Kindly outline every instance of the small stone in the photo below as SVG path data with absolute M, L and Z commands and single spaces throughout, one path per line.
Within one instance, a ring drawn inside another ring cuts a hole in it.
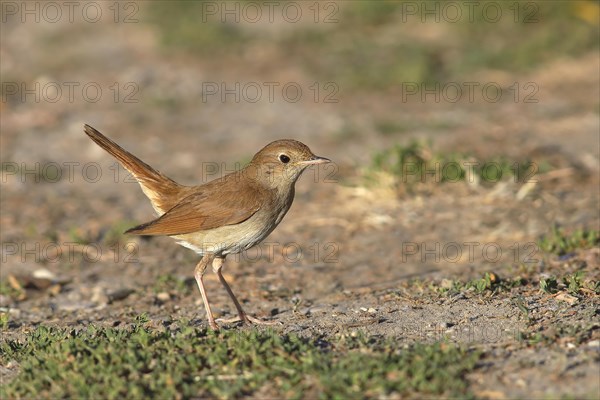
M 371 314 L 375 314 L 377 312 L 376 309 L 371 307 L 372 308 L 368 308 L 367 312 Z
M 50 271 L 47 269 L 43 268 L 39 268 L 32 273 L 32 277 L 36 279 L 43 279 L 47 280 L 52 281 L 56 278 L 54 274 Z
M 588 348 L 589 347 L 596 348 L 600 347 L 600 340 L 594 340 L 587 343 Z
M 164 303 L 170 300 L 170 296 L 169 293 L 165 292 L 161 292 L 156 295 L 157 300 L 163 303 Z
M 19 309 L 12 308 L 8 310 L 8 312 L 12 319 L 13 318 L 20 318 L 21 316 L 21 310 Z
M 54 284 L 48 288 L 48 292 L 52 295 L 54 296 L 58 295 L 61 291 L 61 285 L 57 284 Z
M 94 287 L 92 290 L 91 302 L 96 304 L 99 305 L 105 305 L 109 303 L 109 298 L 105 293 L 103 289 L 99 287 Z
M 568 342 L 570 343 L 566 343 L 566 347 L 569 349 L 575 349 L 576 347 L 576 345 L 572 343 Z
M 110 303 L 117 301 L 122 300 L 126 298 L 132 293 L 135 291 L 129 288 L 121 288 L 115 290 L 108 293 L 108 299 Z
M 0 294 L 0 307 L 8 307 L 11 303 L 12 305 L 12 300 L 10 296 Z

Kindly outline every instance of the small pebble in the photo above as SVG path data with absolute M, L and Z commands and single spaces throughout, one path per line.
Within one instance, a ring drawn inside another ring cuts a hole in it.
M 91 302 L 96 304 L 99 305 L 104 305 L 108 304 L 109 300 L 108 296 L 105 294 L 104 290 L 100 287 L 94 287 L 92 290 Z
M 113 303 L 111 302 L 122 300 L 126 298 L 132 293 L 135 291 L 129 288 L 119 288 L 108 293 L 107 297 L 108 295 L 109 302 Z
M 170 300 L 170 296 L 169 293 L 165 292 L 161 292 L 156 295 L 157 300 L 164 303 Z
M 0 294 L 0 307 L 8 307 L 11 303 L 12 305 L 12 300 L 10 296 Z
M 50 271 L 47 269 L 43 268 L 39 268 L 32 273 L 32 277 L 36 279 L 43 279 L 47 280 L 52 281 L 55 279 L 55 275 Z

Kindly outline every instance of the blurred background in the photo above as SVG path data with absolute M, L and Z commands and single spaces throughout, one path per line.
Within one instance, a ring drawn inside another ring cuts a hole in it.
M 375 287 L 429 274 L 441 276 L 478 275 L 484 270 L 507 271 L 533 263 L 523 255 L 556 227 L 569 231 L 598 229 L 599 91 L 599 10 L 597 1 L 507 2 L 482 1 L 477 4 L 387 1 L 315 2 L 122 2 L 44 3 L 2 2 L 1 76 L 2 242 L 17 244 L 18 250 L 4 246 L 2 273 L 34 271 L 41 267 L 78 281 L 78 287 L 151 284 L 158 276 L 189 276 L 196 256 L 165 238 L 141 239 L 121 236 L 123 229 L 152 218 L 152 210 L 142 193 L 113 160 L 84 136 L 82 126 L 87 122 L 178 182 L 189 184 L 203 183 L 248 161 L 257 150 L 274 139 L 294 138 L 305 142 L 315 153 L 335 160 L 335 168 L 309 171 L 299 183 L 296 204 L 270 239 L 277 243 L 301 243 L 305 255 L 292 262 L 283 254 L 231 261 L 232 285 L 294 291 L 314 300 L 339 288 Z M 101 262 L 91 262 L 78 252 L 72 260 L 51 258 L 57 248 L 42 251 L 48 243 L 101 243 L 104 247 L 130 240 L 139 245 L 139 264 L 125 269 L 123 257 L 103 252 Z M 504 251 L 498 260 L 479 250 L 491 242 Z M 463 252 L 439 257 L 447 243 L 457 243 Z M 480 247 L 471 257 L 463 243 L 476 242 Z M 31 246 L 33 255 L 23 257 L 25 246 Z M 428 245 L 438 257 L 423 254 Z M 475 166 L 470 177 L 465 162 Z

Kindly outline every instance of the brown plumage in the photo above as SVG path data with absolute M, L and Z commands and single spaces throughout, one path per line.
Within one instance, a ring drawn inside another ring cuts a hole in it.
M 159 215 L 157 219 L 129 229 L 127 233 L 142 235 L 165 235 L 173 237 L 178 243 L 195 251 L 202 257 L 195 270 L 195 277 L 202 296 L 210 326 L 214 329 L 218 329 L 210 308 L 202 280 L 205 269 L 210 264 L 235 304 L 241 322 L 261 322 L 245 313 L 220 272 L 226 255 L 238 253 L 259 243 L 279 224 L 293 202 L 295 183 L 305 168 L 313 164 L 326 163 L 331 160 L 315 156 L 304 143 L 289 139 L 272 142 L 259 151 L 245 168 L 199 186 L 188 186 L 180 185 L 131 154 L 90 126 L 85 124 L 85 133 L 96 143 L 116 158 L 137 180 Z
M 122 166 L 130 172 L 137 180 L 146 196 L 150 199 L 153 206 L 158 212 L 162 213 L 176 205 L 181 196 L 185 195 L 189 187 L 183 186 L 170 179 L 118 145 L 118 144 L 108 138 L 92 127 L 86 124 L 84 128 L 85 133 L 97 144 L 118 160 Z

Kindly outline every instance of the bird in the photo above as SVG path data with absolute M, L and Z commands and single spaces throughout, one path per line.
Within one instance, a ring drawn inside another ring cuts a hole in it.
M 219 330 L 218 325 L 213 315 L 203 281 L 204 272 L 210 265 L 234 304 L 238 315 L 236 319 L 243 324 L 253 324 L 272 323 L 247 315 L 222 274 L 222 267 L 227 256 L 239 253 L 258 244 L 270 234 L 282 220 L 290 208 L 294 199 L 296 181 L 308 166 L 332 162 L 328 158 L 316 156 L 305 144 L 293 139 L 284 139 L 273 141 L 258 151 L 245 167 L 203 184 L 194 186 L 181 185 L 147 164 L 86 123 L 83 130 L 95 143 L 114 157 L 136 179 L 158 216 L 158 218 L 129 229 L 124 233 L 138 235 L 160 235 L 172 237 L 179 244 L 194 251 L 201 257 L 194 269 L 194 277 L 201 295 L 210 329 Z

